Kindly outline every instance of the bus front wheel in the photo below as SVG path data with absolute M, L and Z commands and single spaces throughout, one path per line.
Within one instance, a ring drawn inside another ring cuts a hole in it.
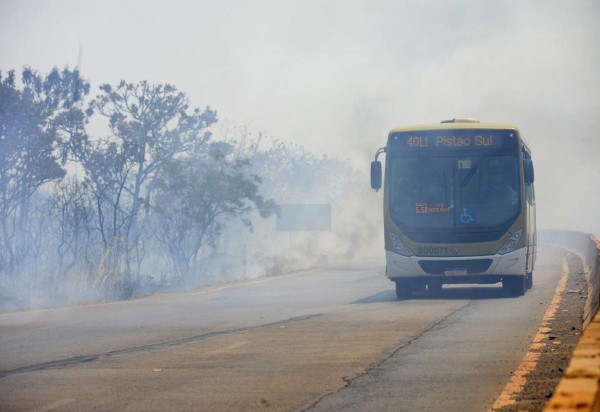
M 504 277 L 502 281 L 503 289 L 511 295 L 514 296 L 521 296 L 525 294 L 526 286 L 526 276 L 512 276 L 508 277 Z
M 406 281 L 395 281 L 397 298 L 401 300 L 408 299 L 412 295 L 413 287 L 411 283 Z

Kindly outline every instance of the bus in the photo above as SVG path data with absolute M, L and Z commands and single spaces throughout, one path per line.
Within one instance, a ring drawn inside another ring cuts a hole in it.
M 530 148 L 515 125 L 483 123 L 471 118 L 443 120 L 440 124 L 411 126 L 392 129 L 389 133 L 386 147 L 378 149 L 371 165 L 371 187 L 377 191 L 383 186 L 384 233 L 387 277 L 395 283 L 397 299 L 407 299 L 415 292 L 438 296 L 444 284 L 492 284 L 501 282 L 505 293 L 519 297 L 533 286 L 533 270 L 536 257 L 536 233 L 534 171 Z M 385 153 L 385 179 L 382 178 L 382 164 L 377 158 Z

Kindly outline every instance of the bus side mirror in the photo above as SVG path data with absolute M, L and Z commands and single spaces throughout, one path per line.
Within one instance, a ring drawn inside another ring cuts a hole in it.
M 525 179 L 525 183 L 530 184 L 534 183 L 534 170 L 532 161 L 528 160 L 525 164 L 525 173 L 524 177 Z
M 371 188 L 377 191 L 381 188 L 382 182 L 382 166 L 380 161 L 375 161 L 371 162 Z

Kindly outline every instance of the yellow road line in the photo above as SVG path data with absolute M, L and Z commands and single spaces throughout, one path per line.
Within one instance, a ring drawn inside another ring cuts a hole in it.
M 562 271 L 562 275 L 550 304 L 544 315 L 541 325 L 537 332 L 529 349 L 509 382 L 507 383 L 502 392 L 496 400 L 491 409 L 492 411 L 500 409 L 504 407 L 516 404 L 516 397 L 523 389 L 527 380 L 526 378 L 529 373 L 534 370 L 541 354 L 541 350 L 546 344 L 544 340 L 550 330 L 549 326 L 554 317 L 562 299 L 562 294 L 565 289 L 569 271 L 567 260 L 563 257 Z

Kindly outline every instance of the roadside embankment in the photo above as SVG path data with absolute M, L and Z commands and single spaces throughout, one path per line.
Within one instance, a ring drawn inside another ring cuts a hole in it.
M 583 263 L 587 289 L 587 297 L 583 315 L 583 333 L 574 350 L 571 360 L 552 397 L 544 409 L 548 411 L 600 411 L 600 316 L 597 312 L 600 298 L 600 241 L 592 235 L 573 231 L 552 230 L 540 232 L 539 242 L 565 249 L 579 257 Z

